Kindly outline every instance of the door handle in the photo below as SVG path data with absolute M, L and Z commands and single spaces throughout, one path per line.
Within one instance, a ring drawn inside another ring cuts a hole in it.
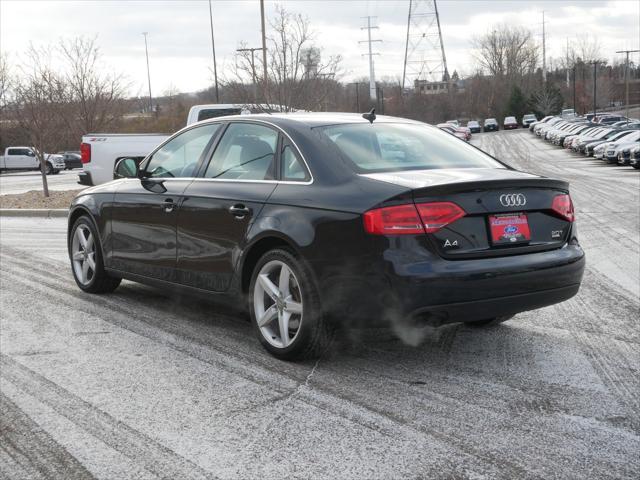
M 176 207 L 176 203 L 170 198 L 168 198 L 164 200 L 163 204 L 163 208 L 166 213 L 171 213 L 174 209 Z
M 239 219 L 241 219 L 245 217 L 246 216 L 250 215 L 251 211 L 249 208 L 242 204 L 235 204 L 229 208 L 229 212 L 235 217 Z

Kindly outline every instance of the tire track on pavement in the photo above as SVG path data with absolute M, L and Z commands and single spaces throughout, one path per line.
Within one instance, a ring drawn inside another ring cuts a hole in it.
M 215 476 L 147 436 L 110 416 L 82 399 L 4 354 L 0 354 L 0 376 L 27 394 L 50 407 L 57 413 L 96 437 L 107 445 L 161 478 L 213 479 Z

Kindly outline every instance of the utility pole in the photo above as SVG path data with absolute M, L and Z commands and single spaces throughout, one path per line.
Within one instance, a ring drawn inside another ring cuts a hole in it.
M 148 32 L 144 32 L 141 34 L 143 34 L 145 42 L 145 46 L 146 60 L 148 79 L 149 99 L 149 104 L 150 112 L 154 111 L 153 110 L 152 98 L 151 87 L 150 79 L 149 58 L 148 51 L 147 38 Z
M 596 110 L 597 102 L 596 104 L 597 86 L 597 66 L 600 62 L 596 60 L 597 61 L 588 62 L 588 63 L 593 65 L 593 109 L 594 119 L 596 115 Z
M 214 33 L 213 26 L 212 13 L 212 9 L 211 0 L 209 0 L 210 25 L 212 50 L 213 64 L 214 77 L 215 89 L 215 93 L 216 103 L 219 103 L 219 91 L 217 73 L 217 67 L 215 49 Z
M 262 44 L 263 68 L 263 101 L 267 102 L 268 79 L 267 60 L 266 36 L 265 21 L 265 17 L 264 0 L 260 0 L 261 16 L 261 22 Z
M 566 85 L 568 89 L 570 87 L 570 83 L 569 64 L 569 40 L 567 36 L 566 43 Z M 575 106 L 574 109 L 575 111 Z
M 616 51 L 616 53 L 626 53 L 625 72 L 625 116 L 629 119 L 629 54 L 632 53 L 640 52 L 640 50 L 626 50 L 622 51 Z
M 255 52 L 262 50 L 262 46 L 257 48 L 245 48 L 237 49 L 236 52 L 251 52 L 251 62 L 252 78 L 254 90 L 254 101 L 256 105 L 258 104 L 257 95 L 257 82 L 255 66 Z
M 576 107 L 576 65 L 574 62 L 573 67 L 573 111 L 577 113 L 578 113 L 578 109 Z
M 373 55 L 379 55 L 379 53 L 372 53 L 372 42 L 380 42 L 383 40 L 377 39 L 372 40 L 371 35 L 371 30 L 379 28 L 376 26 L 371 27 L 371 19 L 377 17 L 366 16 L 368 17 L 362 17 L 367 19 L 367 27 L 361 27 L 361 30 L 367 29 L 368 33 L 368 41 L 361 41 L 358 43 L 368 43 L 368 54 L 362 54 L 369 57 L 369 67 L 370 73 L 369 78 L 370 88 L 369 86 L 370 94 L 370 99 L 376 101 L 377 99 L 375 77 Z
M 543 82 L 546 86 L 547 75 L 546 68 L 546 44 L 545 17 L 545 13 L 546 12 L 542 11 L 542 25 L 543 31 L 542 35 L 543 39 L 543 69 L 542 67 Z
M 355 85 L 356 101 L 356 112 L 360 112 L 359 93 L 359 82 L 353 82 L 349 84 L 351 85 Z

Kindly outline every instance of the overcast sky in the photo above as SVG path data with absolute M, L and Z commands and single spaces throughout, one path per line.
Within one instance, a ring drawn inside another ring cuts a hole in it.
M 0 47 L 12 63 L 18 62 L 31 41 L 38 46 L 56 41 L 59 37 L 97 36 L 106 68 L 124 71 L 132 82 L 132 94 L 146 91 L 146 71 L 142 31 L 148 31 L 152 91 L 157 96 L 172 85 L 185 92 L 199 90 L 212 84 L 208 1 L 54 1 L 0 0 Z M 470 40 L 475 35 L 482 34 L 501 22 L 528 27 L 541 39 L 543 9 L 546 19 L 548 57 L 563 57 L 567 40 L 587 32 L 598 36 L 604 57 L 614 61 L 616 50 L 638 49 L 640 44 L 640 0 L 592 1 L 531 0 L 527 1 L 439 0 L 438 5 L 445 49 L 450 72 L 470 73 L 474 71 Z M 383 42 L 375 44 L 377 77 L 399 77 L 402 72 L 409 0 L 322 0 L 283 0 L 278 2 L 266 0 L 267 20 L 274 15 L 276 3 L 290 11 L 307 15 L 316 34 L 316 44 L 322 48 L 323 55 L 342 54 L 342 79 L 347 81 L 368 75 L 365 44 L 358 44 L 367 37 L 361 28 L 367 15 L 376 16 L 379 29 L 373 33 Z M 260 46 L 260 12 L 258 0 L 234 1 L 214 0 L 213 17 L 219 72 L 233 65 L 235 49 L 242 40 L 250 46 Z M 640 62 L 640 56 L 634 53 L 633 61 Z

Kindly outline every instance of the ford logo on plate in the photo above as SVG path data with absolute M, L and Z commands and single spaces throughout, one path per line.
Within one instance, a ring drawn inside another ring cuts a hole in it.
M 504 231 L 509 234 L 514 233 L 518 231 L 518 228 L 515 226 L 508 226 L 506 227 L 505 227 Z

